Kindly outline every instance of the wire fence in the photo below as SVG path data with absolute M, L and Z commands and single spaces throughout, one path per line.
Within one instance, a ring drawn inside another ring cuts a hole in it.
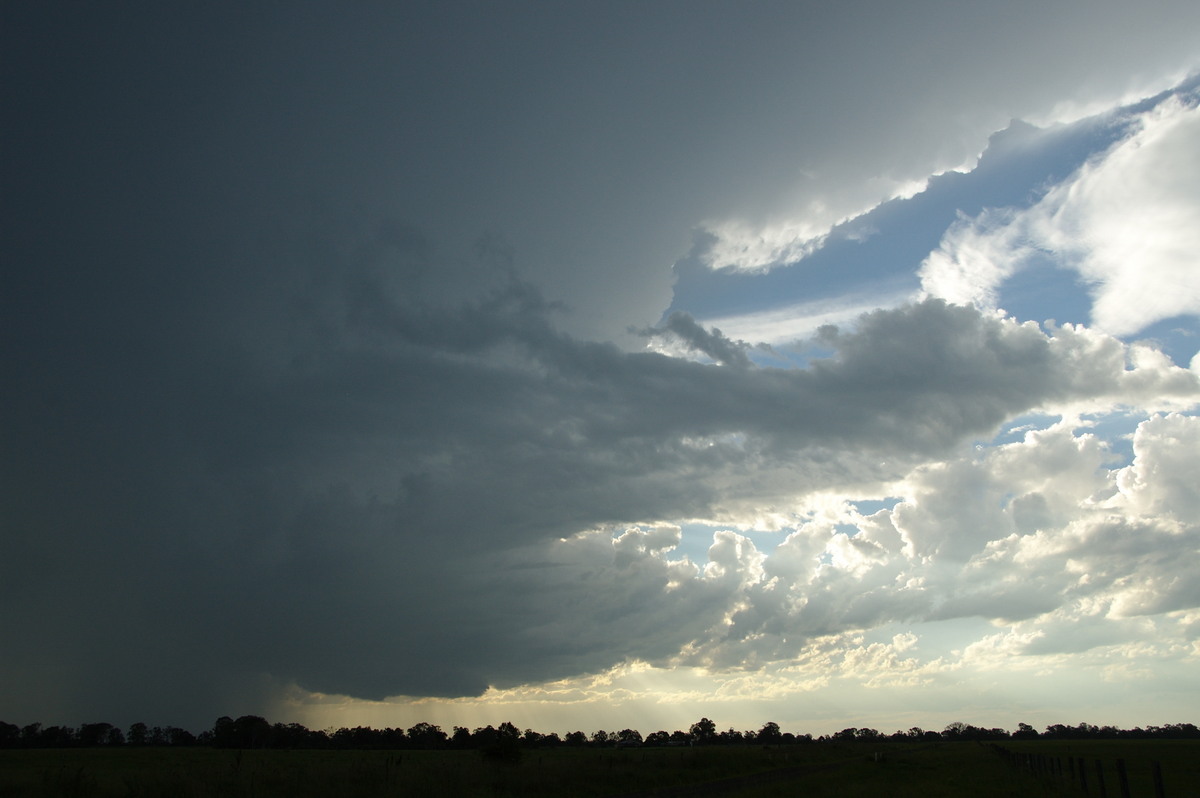
M 993 749 L 1013 768 L 1030 772 L 1042 779 L 1072 787 L 1084 796 L 1099 798 L 1167 798 L 1161 765 L 1156 759 L 1144 763 L 1142 778 L 1137 783 L 1138 791 L 1131 790 L 1131 782 L 1125 758 L 1109 760 L 1079 756 L 1012 751 L 1002 746 L 992 745 Z

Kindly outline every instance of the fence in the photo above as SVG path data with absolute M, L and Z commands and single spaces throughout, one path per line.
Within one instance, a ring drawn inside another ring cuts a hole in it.
M 1014 768 L 1027 771 L 1041 778 L 1074 785 L 1086 796 L 1100 798 L 1143 798 L 1145 791 L 1136 796 L 1131 791 L 1126 761 L 1121 757 L 1106 766 L 1104 760 L 1097 758 L 1090 760 L 1081 756 L 1061 756 L 1039 753 L 1015 752 L 994 744 L 992 748 Z M 1153 798 L 1166 798 L 1166 794 L 1161 766 L 1158 761 L 1149 761 L 1150 778 L 1153 786 Z

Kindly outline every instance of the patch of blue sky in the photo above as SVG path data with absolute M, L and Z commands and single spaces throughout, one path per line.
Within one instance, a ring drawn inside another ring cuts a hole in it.
M 1077 271 L 1060 266 L 1049 255 L 1036 255 L 1002 283 L 997 292 L 997 305 L 1018 321 L 1033 321 L 1041 324 L 1050 321 L 1085 325 L 1089 323 L 1092 305 L 1092 295 Z
M 1121 109 L 1122 113 L 1131 114 L 1140 113 L 1150 110 L 1166 99 L 1173 96 L 1177 97 L 1184 103 L 1192 104 L 1200 101 L 1200 70 L 1192 74 L 1176 86 Z
M 1023 441 L 1028 431 L 1045 429 L 1060 421 L 1062 417 L 1056 414 L 1048 414 L 1035 413 L 1020 415 L 1004 423 L 992 437 L 982 437 L 973 439 L 970 444 L 978 453 L 982 453 L 991 448 Z
M 1091 434 L 1103 441 L 1112 453 L 1112 460 L 1108 467 L 1117 468 L 1130 464 L 1133 458 L 1132 437 L 1138 425 L 1148 417 L 1143 411 L 1132 412 L 1123 410 L 1110 413 L 1086 415 L 1083 419 L 1084 425 L 1075 430 L 1076 435 Z M 1024 414 L 1013 419 L 1003 426 L 994 438 L 988 441 L 980 440 L 975 443 L 978 450 L 1023 441 L 1029 431 L 1046 429 L 1062 420 L 1059 414 Z
M 668 559 L 675 561 L 681 560 L 685 556 L 695 563 L 702 565 L 708 562 L 708 550 L 712 546 L 714 533 L 723 530 L 732 530 L 750 539 L 760 553 L 769 555 L 787 536 L 791 530 L 736 530 L 728 525 L 689 522 L 680 524 L 681 530 L 681 543 L 669 554 Z
M 670 554 L 668 559 L 677 561 L 687 557 L 693 562 L 702 565 L 708 561 L 708 549 L 712 546 L 714 533 L 723 530 L 731 530 L 751 540 L 759 552 L 768 555 L 794 530 L 789 528 L 774 530 L 750 530 L 734 529 L 728 525 L 689 522 L 681 524 L 681 542 Z M 863 515 L 870 515 L 882 509 L 892 510 L 902 499 L 898 497 L 889 497 L 884 499 L 871 499 L 852 502 Z M 853 537 L 861 531 L 856 525 L 845 523 L 834 525 L 834 532 Z
M 864 516 L 870 516 L 882 510 L 886 510 L 891 511 L 898 504 L 902 501 L 902 497 L 887 497 L 882 499 L 878 499 L 858 500 L 851 503 L 860 514 Z
M 1134 458 L 1133 445 L 1133 437 L 1138 425 L 1149 417 L 1143 412 L 1116 412 L 1098 416 L 1090 416 L 1086 419 L 1089 423 L 1088 428 L 1079 430 L 1076 434 L 1089 433 L 1104 441 L 1112 455 L 1112 460 L 1109 464 L 1109 468 L 1120 468 L 1131 464 Z
M 1045 429 L 1060 421 L 1063 417 L 1057 414 L 1031 413 L 1018 416 L 1006 423 L 992 440 L 985 442 L 997 445 L 1022 441 L 1028 431 L 1036 429 Z
M 1200 351 L 1200 316 L 1178 316 L 1157 322 L 1138 332 L 1131 340 L 1146 342 L 1163 352 L 1177 365 L 1186 368 Z
M 987 620 L 977 617 L 967 617 L 928 622 L 884 624 L 864 633 L 864 643 L 890 643 L 896 635 L 910 633 L 918 638 L 910 653 L 926 660 L 949 655 L 955 651 L 960 651 L 969 644 L 996 632 L 996 627 Z
M 836 356 L 836 350 L 812 340 L 798 342 L 794 344 L 774 345 L 769 348 L 751 347 L 746 354 L 755 365 L 772 368 L 797 368 L 804 369 L 810 367 L 814 361 L 828 359 Z

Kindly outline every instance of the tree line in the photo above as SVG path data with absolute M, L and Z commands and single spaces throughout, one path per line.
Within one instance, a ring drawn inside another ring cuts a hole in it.
M 1038 739 L 1200 739 L 1200 730 L 1191 722 L 1125 729 L 1081 723 L 1076 726 L 1053 724 L 1040 731 L 1023 722 L 1012 732 L 999 728 L 983 728 L 955 721 L 938 732 L 917 727 L 886 734 L 872 728 L 850 727 L 830 735 L 796 734 L 782 731 L 776 722 L 766 722 L 759 730 L 718 730 L 714 721 L 703 717 L 686 730 L 657 731 L 643 737 L 637 729 L 586 733 L 575 730 L 560 737 L 556 732 L 540 733 L 531 729 L 522 730 L 509 722 L 472 729 L 456 726 L 448 733 L 436 725 L 420 722 L 408 729 L 363 727 L 311 730 L 298 723 L 271 723 L 261 716 L 247 715 L 236 718 L 220 716 L 211 728 L 197 735 L 176 726 L 152 727 L 138 721 L 125 730 L 108 723 L 86 723 L 78 727 L 47 726 L 35 722 L 22 727 L 0 720 L 0 748 L 54 748 L 114 746 L 206 746 L 218 748 L 423 749 L 476 749 L 496 755 L 512 754 L 528 748 L 575 747 L 632 747 L 722 745 L 794 745 L 833 742 L 940 741 L 985 741 Z

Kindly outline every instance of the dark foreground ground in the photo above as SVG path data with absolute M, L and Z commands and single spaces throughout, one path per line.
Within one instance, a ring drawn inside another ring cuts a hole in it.
M 919 744 L 820 744 L 774 748 L 736 747 L 525 751 L 518 761 L 490 760 L 476 751 L 410 751 L 234 750 L 147 748 L 0 751 L 0 798 L 41 796 L 171 798 L 303 798 L 310 796 L 618 796 L 626 798 L 717 796 L 740 798 L 849 796 L 935 798 L 942 796 L 1074 796 L 1086 794 L 1064 768 L 1061 778 L 1053 767 L 1031 768 L 1021 753 L 1040 753 L 1042 763 L 1072 759 L 1087 762 L 1090 796 L 1101 795 L 1094 762 L 1100 761 L 1107 797 L 1122 798 L 1115 761 L 1125 761 L 1131 798 L 1155 798 L 1151 762 L 1159 761 L 1166 798 L 1200 797 L 1200 741 L 1005 742 L 1007 757 L 989 745 L 968 742 Z

